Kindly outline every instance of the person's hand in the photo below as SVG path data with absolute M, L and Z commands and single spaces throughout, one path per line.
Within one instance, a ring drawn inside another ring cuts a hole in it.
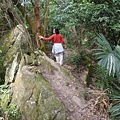
M 66 49 L 67 48 L 66 45 L 64 45 L 62 46 Z
M 39 36 L 40 40 L 41 39 L 45 38 L 43 36 Z

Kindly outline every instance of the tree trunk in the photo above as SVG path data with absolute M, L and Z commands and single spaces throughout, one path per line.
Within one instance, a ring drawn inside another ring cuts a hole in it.
M 69 31 L 71 32 L 73 40 L 73 43 L 76 43 L 77 37 L 77 32 L 75 26 L 69 26 Z
M 38 38 L 39 40 L 38 35 L 42 34 L 41 33 L 41 24 L 40 13 L 39 4 L 39 0 L 35 0 L 35 5 L 33 10 L 34 14 L 34 33 L 37 44 L 37 47 L 44 51 L 45 51 L 45 46 L 43 41 L 41 40 L 40 39 L 40 43 L 39 45 Z
M 24 8 L 18 1 L 19 0 L 12 0 L 12 1 L 17 7 L 22 14 L 25 19 L 31 28 L 33 32 L 34 28 L 33 25 L 34 25 L 32 20 L 31 19 L 27 14 L 25 9 Z

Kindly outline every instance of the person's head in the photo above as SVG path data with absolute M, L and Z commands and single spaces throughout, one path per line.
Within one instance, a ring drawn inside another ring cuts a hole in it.
M 57 34 L 59 34 L 59 29 L 57 27 L 55 30 L 56 35 Z
M 53 31 L 53 33 L 59 34 L 59 29 L 58 28 L 54 28 Z

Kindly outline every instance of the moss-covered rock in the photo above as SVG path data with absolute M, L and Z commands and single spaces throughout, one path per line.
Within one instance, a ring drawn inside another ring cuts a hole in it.
M 17 54 L 18 53 L 22 56 L 28 49 L 28 42 L 25 37 L 24 31 L 24 27 L 23 29 L 22 25 L 18 25 L 15 29 L 11 31 L 10 36 L 9 34 L 8 38 L 5 38 L 8 40 L 4 40 L 3 44 L 7 44 L 5 45 L 7 46 L 1 45 L 6 48 L 3 49 L 5 53 L 5 49 L 6 51 L 5 55 L 4 66 L 5 66 L 11 63 L 12 63 L 13 60 Z
M 33 71 L 35 67 L 36 66 L 32 66 L 24 65 L 25 62 L 21 61 L 21 63 L 18 71 L 19 71 L 16 77 L 15 81 L 11 86 L 11 87 L 13 94 L 12 99 L 13 97 L 12 103 L 18 104 L 16 105 L 19 106 L 21 113 L 22 111 L 23 119 L 26 120 L 62 120 L 66 120 L 65 109 L 63 105 L 53 91 L 49 85 L 42 76 L 42 74 L 37 74 L 37 71 Z M 37 70 L 36 68 L 35 70 Z

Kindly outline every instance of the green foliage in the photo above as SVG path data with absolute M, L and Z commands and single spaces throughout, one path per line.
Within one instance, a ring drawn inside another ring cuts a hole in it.
M 120 94 L 115 95 L 109 96 L 112 98 L 110 100 L 114 101 L 113 102 L 113 106 L 112 104 L 113 107 L 109 109 L 108 113 L 109 111 L 111 115 L 110 118 L 111 116 L 111 120 L 120 120 Z M 120 91 L 120 86 L 119 89 Z
M 107 90 L 108 93 L 114 92 L 111 90 L 114 90 L 109 88 L 111 87 L 112 89 L 113 85 L 113 77 L 111 76 L 109 76 L 108 71 L 104 68 L 102 68 L 102 67 L 98 65 L 94 65 L 92 69 L 94 69 L 92 71 L 92 75 L 91 76 L 93 77 L 94 81 L 93 83 L 98 89 Z
M 114 46 L 114 48 L 111 47 L 109 43 L 106 39 L 103 34 L 99 34 L 97 38 L 96 36 L 96 44 L 98 47 L 98 48 L 94 50 L 96 50 L 96 54 L 95 52 L 96 57 L 99 62 L 97 63 L 102 67 L 97 67 L 94 71 L 94 77 L 96 80 L 96 85 L 101 87 L 102 85 L 103 90 L 107 90 L 105 91 L 107 92 L 111 102 L 113 103 L 112 107 L 109 111 L 111 114 L 111 116 L 110 116 L 112 120 L 119 120 L 120 118 L 120 96 L 119 98 L 120 89 L 119 85 L 120 85 L 119 75 L 120 71 L 120 46 Z M 116 78 L 117 75 L 117 80 Z M 107 73 L 106 71 L 107 69 Z M 98 73 L 100 74 L 97 74 Z
M 6 103 L 8 104 L 4 103 L 8 106 L 3 106 L 5 105 L 1 103 L 2 106 L 0 106 L 0 115 L 3 116 L 5 115 L 3 114 L 6 114 L 9 120 L 21 120 L 21 114 L 19 110 L 18 110 L 16 105 L 12 104 L 10 104 Z M 5 97 L 9 94 L 9 90 L 7 88 L 10 86 L 6 85 L 1 85 L 0 88 L 0 102 L 5 101 Z M 8 102 L 7 100 L 6 102 Z
M 106 93 L 107 93 L 108 96 L 112 106 L 108 111 L 110 114 L 111 120 L 119 120 L 120 118 L 120 89 L 119 85 L 120 87 L 120 82 L 118 82 L 118 80 L 109 75 L 107 70 L 98 65 L 94 65 L 93 68 L 91 76 L 93 81 L 92 82 L 98 89 L 102 90 Z
M 22 117 L 20 112 L 17 108 L 16 105 L 12 104 L 13 105 L 9 105 L 7 109 L 8 117 L 9 120 L 21 120 Z
M 98 61 L 99 60 L 98 64 L 104 68 L 106 68 L 108 71 L 110 77 L 111 74 L 114 78 L 115 74 L 119 80 L 120 65 L 120 46 L 115 46 L 115 47 L 113 50 L 109 43 L 106 39 L 103 34 L 99 34 L 98 37 L 94 38 L 96 39 L 96 45 L 98 45 L 98 48 L 94 50 L 96 50 L 95 54 Z
M 0 99 L 3 99 L 6 95 L 7 94 L 9 93 L 8 89 L 7 91 L 8 85 L 0 85 Z
M 115 0 L 111 1 L 102 0 L 102 3 L 101 1 L 97 1 L 97 2 L 93 0 L 93 1 L 88 2 L 84 0 L 77 1 L 69 0 L 63 1 L 60 1 L 59 5 L 54 2 L 51 4 L 49 14 L 50 14 L 49 18 L 50 22 L 50 27 L 52 26 L 56 26 L 60 28 L 61 29 L 65 27 L 63 26 L 76 26 L 77 28 L 78 33 L 80 32 L 81 28 L 84 28 L 86 32 L 97 33 L 103 32 L 110 42 L 111 43 L 115 45 L 120 44 L 120 34 L 119 36 L 120 28 L 120 24 L 119 20 L 120 16 L 120 9 L 119 11 L 120 5 L 120 0 L 116 1 Z M 64 29 L 64 33 L 68 33 L 68 35 L 71 35 L 67 32 L 69 31 L 67 28 L 66 32 Z
M 80 50 L 75 54 L 69 55 L 71 56 L 66 59 L 71 63 L 76 66 L 77 70 L 81 69 L 80 68 L 80 65 L 84 65 L 83 66 L 87 65 L 87 61 L 88 62 L 86 57 L 86 53 L 84 51 Z

